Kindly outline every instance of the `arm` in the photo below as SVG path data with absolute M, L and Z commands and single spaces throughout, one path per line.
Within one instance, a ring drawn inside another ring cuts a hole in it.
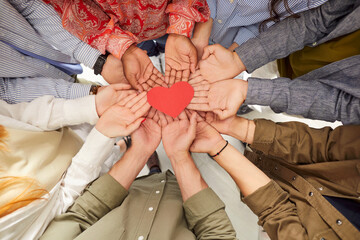
M 94 49 L 71 34 L 63 28 L 60 18 L 53 8 L 40 0 L 32 0 L 28 1 L 24 0 L 11 0 L 9 1 L 18 12 L 22 14 L 26 20 L 30 23 L 37 32 L 48 43 L 65 54 L 71 56 L 78 61 L 83 63 L 92 69 L 101 52 Z
M 195 47 L 196 47 L 197 51 L 198 60 L 200 60 L 203 54 L 203 50 L 209 43 L 209 39 L 211 32 L 213 21 L 212 17 L 211 19 L 210 17 L 209 20 L 205 22 L 196 22 L 194 30 L 193 35 L 191 40 Z
M 350 12 L 352 12 L 358 3 L 352 0 L 346 0 L 342 1 L 330 0 L 317 8 L 306 11 L 299 14 L 300 18 L 289 18 L 285 19 L 271 27 L 256 38 L 245 43 L 235 49 L 236 52 L 246 67 L 247 72 L 251 72 L 269 62 L 286 56 L 293 52 L 301 49 L 306 45 L 315 43 L 330 34 L 336 28 L 337 24 L 343 20 Z M 359 21 L 359 18 L 356 18 L 350 21 Z M 349 33 L 353 30 L 349 30 Z
M 196 114 L 191 114 L 187 115 L 183 111 L 176 120 L 162 114 L 159 114 L 162 127 L 162 138 L 165 150 L 172 164 L 181 192 L 184 202 L 185 215 L 189 224 L 189 228 L 193 230 L 198 239 L 235 239 L 235 232 L 227 215 L 224 209 L 224 205 L 214 192 L 210 189 L 202 178 L 189 153 L 189 148 L 195 137 L 196 129 Z
M 336 62 L 308 74 L 293 80 L 283 78 L 279 78 L 272 80 L 253 78 L 248 78 L 248 87 L 245 104 L 256 104 L 268 106 L 276 112 L 285 112 L 289 114 L 301 115 L 307 118 L 324 120 L 332 122 L 338 120 L 345 124 L 360 124 L 360 114 L 359 110 L 360 100 L 360 90 L 357 78 L 359 73 L 358 66 L 353 64 L 357 64 L 360 60 L 359 56 L 355 56 L 350 59 L 346 59 L 340 62 Z M 344 75 L 343 71 L 335 72 L 331 72 L 332 69 L 345 69 L 349 74 Z M 322 75 L 316 74 L 322 71 Z
M 9 104 L 1 100 L 0 101 L 0 114 L 27 123 L 45 130 L 52 130 L 67 126 L 75 125 L 83 123 L 95 124 L 99 118 L 95 106 L 95 96 L 88 96 L 83 98 L 72 100 L 59 99 L 52 96 L 43 96 L 36 99 L 29 103 Z

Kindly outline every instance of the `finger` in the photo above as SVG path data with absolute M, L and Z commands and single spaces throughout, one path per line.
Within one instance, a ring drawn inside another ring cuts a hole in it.
M 210 84 L 200 84 L 193 86 L 194 91 L 206 91 L 210 90 Z
M 144 91 L 145 92 L 149 91 L 151 88 L 152 87 L 148 85 L 147 82 L 146 83 L 142 83 L 141 86 L 143 87 Z
M 152 119 L 153 119 L 156 113 L 156 109 L 152 107 L 151 106 L 150 110 L 147 115 L 147 118 Z
M 145 118 L 138 118 L 138 119 L 133 122 L 134 123 L 129 124 L 126 128 L 126 134 L 124 135 L 128 135 L 130 134 L 140 127 L 140 126 L 142 122 Z
M 201 76 L 201 74 L 200 70 L 196 70 L 195 72 L 190 74 L 189 78 L 191 79 L 195 78 L 199 76 Z
M 200 111 L 196 112 L 203 118 L 207 117 L 206 116 L 206 112 Z
M 131 94 L 125 98 L 118 102 L 118 103 L 120 106 L 124 106 L 130 101 L 137 96 L 137 93 L 132 93 L 134 94 Z
M 196 52 L 195 46 L 192 52 L 191 52 L 189 56 L 190 64 L 190 70 L 193 74 L 195 72 L 197 63 L 198 61 L 197 54 L 197 50 Z
M 209 45 L 204 48 L 204 52 L 202 57 L 201 59 L 203 60 L 207 58 L 214 52 L 214 48 L 213 45 Z
M 155 81 L 155 83 L 161 86 L 166 87 L 167 87 L 167 85 L 164 81 L 163 79 L 159 78 L 158 77 Z
M 176 71 L 175 78 L 175 83 L 178 82 L 180 82 L 182 79 L 182 71 Z
M 165 127 L 168 123 L 166 118 L 164 114 L 162 112 L 158 111 L 158 114 L 160 122 L 161 127 Z
M 183 120 L 188 119 L 187 115 L 186 115 L 185 111 L 182 111 L 178 116 L 179 120 Z
M 169 82 L 170 86 L 174 84 L 175 83 L 176 73 L 177 71 L 174 69 L 172 69 L 170 73 L 170 78 Z
M 138 109 L 135 113 L 135 117 L 139 118 L 138 117 L 146 116 L 148 112 L 151 107 L 151 105 L 146 102 L 145 104 Z
M 170 81 L 170 78 L 171 68 L 169 64 L 166 64 L 165 69 L 165 81 L 168 85 Z
M 183 70 L 182 73 L 182 77 L 181 81 L 183 81 L 188 82 L 189 80 L 190 75 L 190 71 L 188 68 L 187 70 Z
M 143 76 L 142 82 L 139 83 L 142 83 L 148 80 L 151 76 L 153 72 L 154 67 L 155 68 L 150 59 L 148 58 L 150 57 L 147 57 L 149 61 L 148 64 L 145 69 Z
M 190 103 L 195 104 L 195 103 L 200 104 L 208 104 L 209 102 L 207 97 L 193 97 L 193 98 Z
M 190 125 L 188 131 L 189 134 L 194 134 L 196 131 L 197 122 L 196 119 L 196 113 L 193 113 L 190 118 Z
M 147 104 L 147 98 L 146 96 L 142 98 L 132 106 L 131 105 L 130 110 L 134 113 L 138 111 L 146 102 Z
M 129 84 L 123 83 L 115 83 L 117 84 L 112 84 L 110 85 L 113 89 L 117 91 L 120 90 L 125 90 L 130 89 L 133 87 Z
M 160 118 L 159 117 L 158 111 L 156 109 L 155 114 L 153 117 L 153 120 L 158 123 L 159 123 Z
M 155 85 L 155 81 L 151 80 L 153 79 L 148 79 L 146 83 L 147 85 L 151 87 Z
M 188 82 L 190 82 L 188 83 L 192 85 L 194 84 L 201 83 L 204 79 L 202 75 L 197 75 L 199 76 L 192 76 Z
M 211 111 L 211 109 L 209 105 L 207 104 L 194 104 L 190 103 L 187 107 L 189 109 L 200 111 Z
M 174 121 L 174 119 L 170 116 L 165 114 L 165 118 L 166 118 L 168 124 Z
M 220 120 L 223 120 L 231 116 L 232 115 L 229 110 L 223 110 L 217 109 L 212 111 L 218 116 Z
M 194 92 L 194 97 L 207 97 L 209 93 L 209 91 L 198 91 Z
M 147 93 L 145 92 L 143 92 L 141 93 L 135 97 L 133 98 L 125 104 L 125 107 L 130 108 L 143 98 L 145 97 Z

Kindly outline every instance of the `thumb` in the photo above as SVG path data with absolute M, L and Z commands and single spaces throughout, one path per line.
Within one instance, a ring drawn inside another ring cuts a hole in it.
M 217 109 L 212 111 L 214 112 L 214 113 L 218 115 L 219 119 L 222 120 L 226 119 L 228 114 L 229 114 L 229 111 L 227 110 L 221 110 Z
M 117 83 L 109 85 L 112 86 L 113 89 L 117 91 L 120 90 L 127 90 L 132 88 L 133 87 L 129 84 L 123 83 Z
M 197 56 L 197 52 L 194 46 L 194 50 L 190 53 L 189 57 L 190 63 L 190 71 L 193 73 L 195 73 L 198 60 Z
M 201 59 L 203 60 L 207 58 L 214 52 L 214 48 L 213 45 L 209 45 L 204 48 L 204 52 L 202 57 Z
M 190 121 L 190 125 L 188 131 L 189 134 L 193 135 L 193 139 L 195 137 L 196 131 L 197 122 L 196 119 L 196 112 L 194 112 L 191 114 Z
M 128 135 L 130 134 L 140 127 L 141 123 L 143 122 L 145 118 L 140 118 L 136 120 L 132 123 L 127 126 L 126 129 L 127 134 L 124 135 Z

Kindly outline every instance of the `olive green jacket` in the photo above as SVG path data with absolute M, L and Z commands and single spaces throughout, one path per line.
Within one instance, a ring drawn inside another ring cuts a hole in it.
M 243 200 L 259 218 L 259 222 L 272 239 L 315 239 L 319 240 L 342 239 L 350 240 L 360 239 L 360 232 L 338 211 L 325 199 L 322 195 L 352 199 L 360 204 L 360 125 L 350 125 L 338 127 L 334 130 L 328 127 L 321 129 L 313 129 L 304 124 L 296 122 L 276 123 L 266 120 L 255 120 L 256 127 L 254 141 L 250 147 L 252 151 L 248 151 L 244 154 L 270 177 L 274 180 L 245 198 Z
M 72 207 L 65 213 L 55 218 L 50 224 L 41 239 L 88 239 L 104 239 L 143 240 L 147 239 L 154 240 L 164 240 L 213 239 L 236 239 L 234 230 L 224 208 L 224 204 L 210 188 L 205 189 L 196 194 L 183 203 L 179 187 L 175 177 L 170 171 L 143 177 L 135 180 L 127 192 L 117 181 L 107 174 L 94 181 L 76 201 Z

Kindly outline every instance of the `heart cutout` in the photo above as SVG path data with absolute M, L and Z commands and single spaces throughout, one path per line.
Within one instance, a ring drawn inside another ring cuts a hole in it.
M 192 99 L 194 95 L 194 89 L 189 83 L 185 82 L 178 82 L 174 84 L 169 88 L 161 87 L 156 87 L 151 89 L 147 94 L 147 99 L 150 105 L 156 109 L 174 118 L 175 118 L 185 109 Z

